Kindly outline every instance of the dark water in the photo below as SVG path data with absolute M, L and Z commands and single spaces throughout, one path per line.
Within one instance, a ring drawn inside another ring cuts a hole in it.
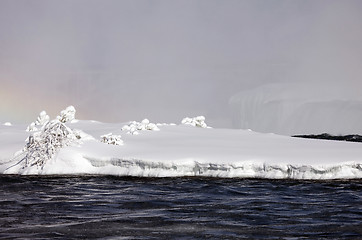
M 130 178 L 89 176 L 77 177 L 34 177 L 0 176 L 0 239 L 93 239 L 97 238 L 112 239 L 282 239 L 362 239 L 362 180 L 330 181 L 305 181 L 283 180 L 192 178 Z

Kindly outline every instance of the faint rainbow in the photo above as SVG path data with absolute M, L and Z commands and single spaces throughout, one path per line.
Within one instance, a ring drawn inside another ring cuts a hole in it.
M 0 83 L 0 122 L 8 121 L 18 123 L 27 123 L 34 120 L 36 118 L 40 111 L 44 110 L 53 117 L 61 111 L 65 106 L 61 102 L 51 98 L 42 99 L 33 91 L 36 89 L 28 89 L 24 87 L 15 86 L 15 84 L 2 82 L 4 83 Z

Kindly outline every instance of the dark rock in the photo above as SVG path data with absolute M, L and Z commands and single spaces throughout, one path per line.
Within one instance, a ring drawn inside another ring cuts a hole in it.
M 291 137 L 295 137 L 304 138 L 319 139 L 330 140 L 345 141 L 358 142 L 362 142 L 362 136 L 360 135 L 347 135 L 341 136 L 343 135 L 335 136 L 331 135 L 327 133 L 322 133 L 324 134 L 312 135 L 295 135 Z

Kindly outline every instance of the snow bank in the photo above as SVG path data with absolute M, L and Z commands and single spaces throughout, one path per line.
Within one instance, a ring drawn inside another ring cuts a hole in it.
M 272 134 L 264 134 L 246 130 L 193 128 L 183 125 L 158 125 L 159 131 L 148 131 L 149 121 L 138 123 L 130 122 L 144 131 L 136 137 L 131 134 L 126 134 L 128 130 L 122 130 L 122 124 L 109 124 L 92 121 L 72 121 L 72 117 L 61 116 L 56 119 L 48 122 L 37 131 L 33 132 L 26 132 L 23 126 L 0 127 L 0 174 L 33 174 L 37 175 L 58 174 L 94 174 L 124 176 L 160 177 L 189 176 L 226 177 L 239 177 L 313 179 L 362 178 L 362 148 L 360 143 L 356 143 L 294 138 Z M 32 138 L 28 137 L 26 147 L 20 152 L 24 145 L 24 140 L 29 133 Z
M 286 135 L 309 134 L 316 134 L 327 133 L 335 135 L 362 134 L 362 95 L 357 95 L 353 96 L 342 87 L 333 85 L 321 87 L 313 84 L 304 84 L 277 84 L 265 85 L 258 88 L 238 93 L 230 99 L 230 104 L 233 116 L 233 127 L 244 129 L 251 129 L 255 131 L 269 133 L 269 132 Z

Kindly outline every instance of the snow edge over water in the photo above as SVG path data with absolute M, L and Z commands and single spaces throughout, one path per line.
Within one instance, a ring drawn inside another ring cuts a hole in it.
M 243 164 L 227 164 L 201 163 L 194 161 L 188 164 L 181 164 L 157 162 L 151 162 L 134 159 L 131 160 L 119 159 L 114 158 L 109 161 L 98 161 L 95 159 L 88 159 L 93 167 L 102 167 L 113 166 L 117 168 L 121 176 L 148 177 L 189 177 L 194 176 L 201 177 L 238 178 L 254 178 L 277 179 L 342 179 L 362 178 L 362 164 L 354 163 L 347 163 L 338 165 L 326 166 L 296 166 L 288 164 L 278 164 L 256 163 L 247 162 Z
M 232 164 L 201 163 L 197 161 L 188 160 L 176 162 L 148 161 L 139 159 L 125 159 L 115 158 L 105 159 L 86 156 L 82 157 L 82 161 L 77 162 L 83 166 L 76 168 L 61 168 L 56 171 L 52 168 L 46 166 L 42 169 L 35 166 L 26 169 L 19 166 L 13 165 L 5 170 L 2 174 L 39 175 L 93 175 L 106 175 L 126 177 L 204 177 L 227 178 L 250 178 L 273 179 L 322 180 L 333 179 L 357 179 L 362 178 L 362 164 L 354 162 L 348 162 L 335 165 L 317 166 L 282 164 L 275 164 L 251 162 Z

